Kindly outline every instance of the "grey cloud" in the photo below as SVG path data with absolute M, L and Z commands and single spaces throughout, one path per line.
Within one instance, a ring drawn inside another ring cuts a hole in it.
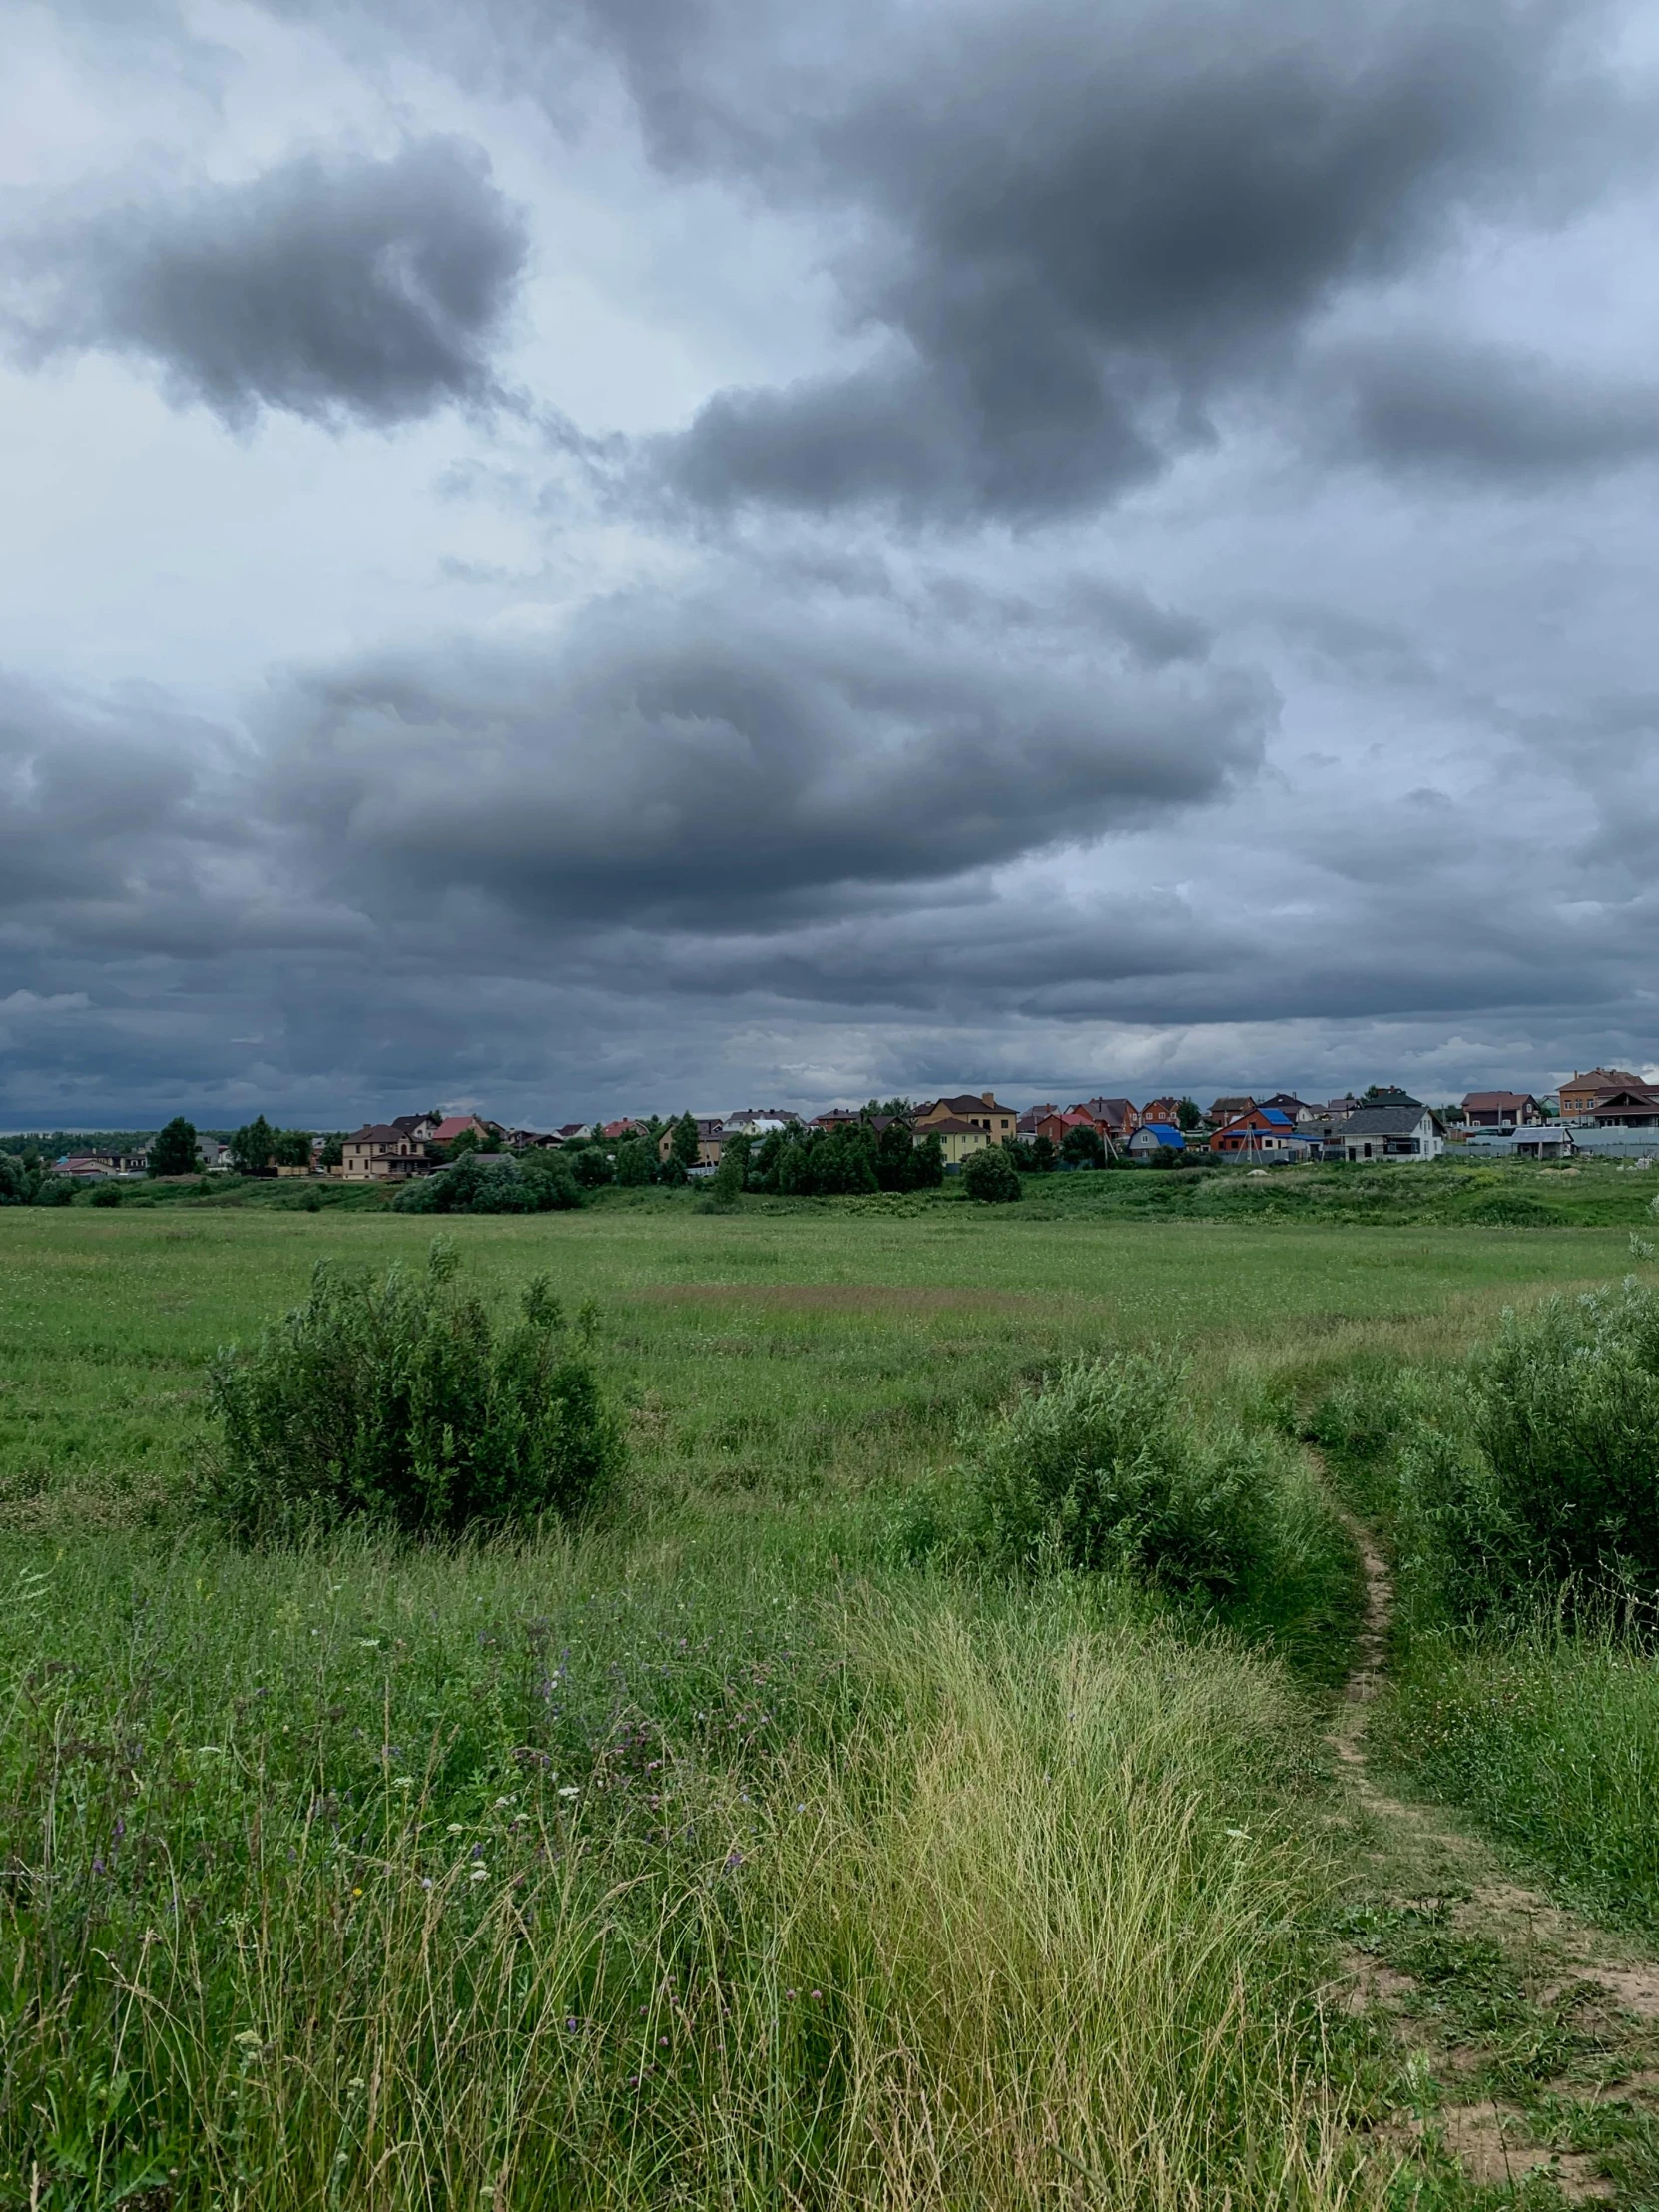
M 1323 364 L 1339 414 L 1338 449 L 1382 466 L 1456 472 L 1501 483 L 1546 485 L 1561 476 L 1610 467 L 1659 452 L 1659 383 L 1616 379 L 1561 366 L 1538 352 L 1488 343 L 1458 342 L 1422 330 L 1369 346 L 1347 348 Z
M 783 389 L 721 392 L 657 458 L 680 494 L 717 506 L 749 501 L 824 509 L 882 498 L 909 514 L 1049 516 L 1094 506 L 1211 437 L 1210 402 L 1237 381 L 1286 367 L 1299 337 L 1344 290 L 1396 275 L 1449 238 L 1460 218 L 1568 185 L 1598 94 L 1576 65 L 1575 25 L 1527 0 L 1493 6 L 1409 0 L 1360 16 L 1318 3 L 1251 12 L 1223 0 L 1085 7 L 1051 0 L 1035 7 L 928 12 L 878 45 L 886 75 L 850 63 L 851 91 L 836 97 L 831 72 L 791 82 L 778 137 L 761 141 L 696 73 L 698 37 L 672 34 L 657 8 L 604 12 L 666 159 L 763 177 L 853 223 L 836 266 L 848 320 L 883 339 L 873 364 Z M 1623 151 L 1612 129 L 1602 143 L 1601 186 Z
M 384 160 L 305 155 L 236 186 L 202 186 L 184 195 L 43 222 L 0 249 L 0 323 L 25 361 L 99 349 L 155 362 L 175 402 L 201 402 L 233 426 L 246 425 L 267 407 L 325 423 L 386 426 L 425 415 L 446 403 L 483 403 L 496 391 L 489 364 L 527 253 L 523 221 L 494 185 L 482 150 L 453 138 L 427 138 Z
M 373 661 L 316 677 L 285 698 L 265 733 L 274 805 L 317 840 L 341 882 L 369 877 L 423 900 L 465 896 L 539 915 L 631 916 L 660 927 L 823 909 L 861 885 L 914 886 L 1135 826 L 1212 796 L 1257 760 L 1273 697 L 1257 679 L 1199 662 L 1153 668 L 1091 608 L 1087 622 L 1030 625 L 946 614 L 925 593 L 918 604 L 790 591 L 779 578 L 744 568 L 719 586 L 623 595 L 583 610 L 563 637 L 543 645 L 467 644 L 449 653 Z

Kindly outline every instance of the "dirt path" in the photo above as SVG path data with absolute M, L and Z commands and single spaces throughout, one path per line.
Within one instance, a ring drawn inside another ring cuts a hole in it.
M 1366 1598 L 1357 1656 L 1329 1737 L 1351 1796 L 1365 1874 L 1346 1952 L 1348 2009 L 1385 2026 L 1402 2060 L 1403 2099 L 1388 2133 L 1424 2175 L 1461 2176 L 1475 2194 L 1531 2180 L 1529 2202 L 1605 2202 L 1634 2208 L 1659 2204 L 1659 1964 L 1508 1876 L 1489 1847 L 1439 1809 L 1390 1794 L 1371 1771 L 1367 1734 L 1372 1708 L 1385 1680 L 1394 1598 L 1387 1565 L 1369 1529 L 1344 1511 L 1364 1566 Z

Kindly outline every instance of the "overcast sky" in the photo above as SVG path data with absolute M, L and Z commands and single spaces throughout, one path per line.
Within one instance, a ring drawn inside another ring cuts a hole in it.
M 59 0 L 0 13 L 0 1125 L 147 1125 L 174 1112 L 327 1126 L 441 1101 L 542 1124 L 627 1108 L 711 1111 L 993 1086 L 1010 1100 L 1402 1082 L 1431 1097 L 1659 1059 L 1659 17 L 1651 7 L 1518 0 Z

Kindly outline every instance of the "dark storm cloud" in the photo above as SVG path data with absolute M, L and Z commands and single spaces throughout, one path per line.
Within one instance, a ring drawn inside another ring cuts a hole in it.
M 176 402 L 200 401 L 233 425 L 246 425 L 265 406 L 330 424 L 393 425 L 452 402 L 483 402 L 494 393 L 489 360 L 523 266 L 527 243 L 521 218 L 494 186 L 482 150 L 459 140 L 429 137 L 384 160 L 307 155 L 235 186 L 217 186 L 46 224 L 0 248 L 0 327 L 10 327 L 14 350 L 28 361 L 98 349 L 154 361 Z
M 1659 385 L 1564 368 L 1538 353 L 1513 347 L 1450 340 L 1425 330 L 1373 346 L 1348 348 L 1325 365 L 1340 420 L 1338 448 L 1387 468 L 1420 468 L 1524 487 L 1659 454 Z
M 368 878 L 426 900 L 464 893 L 535 915 L 631 916 L 660 927 L 819 909 L 860 885 L 915 886 L 1144 823 L 1217 794 L 1231 776 L 1255 767 L 1273 699 L 1261 682 L 1206 663 L 1151 658 L 1143 637 L 1151 611 L 1130 596 L 1115 627 L 1098 599 L 1032 629 L 1027 608 L 998 616 L 976 595 L 955 615 L 926 590 L 911 601 L 792 589 L 782 576 L 743 568 L 719 585 L 627 594 L 587 607 L 562 638 L 543 644 L 480 644 L 335 670 L 286 696 L 267 733 L 274 805 L 311 836 L 341 880 Z
M 1052 0 L 1038 7 L 929 12 L 879 45 L 885 74 L 849 60 L 850 90 L 837 97 L 832 72 L 780 77 L 808 108 L 786 106 L 788 133 L 749 121 L 717 72 L 698 74 L 699 38 L 655 9 L 603 10 L 664 160 L 728 171 L 792 190 L 851 228 L 834 261 L 848 323 L 874 338 L 875 357 L 847 373 L 716 395 L 658 460 L 678 490 L 701 503 L 770 502 L 817 509 L 880 499 L 912 514 L 1036 518 L 1092 507 L 1213 435 L 1209 403 L 1236 381 L 1286 367 L 1301 336 L 1346 289 L 1394 276 L 1446 242 L 1467 215 L 1566 190 L 1600 96 L 1575 72 L 1568 19 L 1555 8 L 1415 1 L 1357 13 L 1323 4 L 1248 11 L 1225 0 L 1084 8 Z M 1601 144 L 1602 175 L 1621 158 L 1618 129 Z

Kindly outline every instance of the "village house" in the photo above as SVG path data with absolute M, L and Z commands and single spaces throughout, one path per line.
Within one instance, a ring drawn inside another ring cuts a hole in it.
M 1108 1140 L 1118 1144 L 1125 1143 L 1139 1123 L 1140 1115 L 1129 1098 L 1096 1096 L 1075 1106 L 1072 1111 L 1085 1113 Z
M 722 1154 L 727 1127 L 721 1116 L 696 1116 L 698 1142 L 696 1166 L 718 1168 Z M 657 1148 L 660 1161 L 666 1163 L 671 1154 L 676 1124 L 671 1122 L 660 1134 Z
M 1125 1148 L 1131 1160 L 1154 1160 L 1160 1151 L 1183 1152 L 1186 1148 L 1186 1140 L 1179 1128 L 1171 1121 L 1143 1120 L 1129 1138 Z
M 428 1173 L 433 1164 L 426 1141 L 412 1137 L 394 1123 L 367 1125 L 343 1139 L 340 1177 L 345 1180 L 403 1179 Z
M 1141 1126 L 1152 1124 L 1179 1127 L 1180 1100 L 1172 1096 L 1166 1096 L 1147 1102 L 1139 1111 L 1138 1120 Z
M 1659 1089 L 1641 1084 L 1630 1084 L 1604 1093 L 1596 1100 L 1591 1117 L 1594 1125 L 1601 1128 L 1650 1128 L 1659 1125 Z
M 1438 1116 L 1418 1103 L 1403 1105 L 1363 1104 L 1334 1130 L 1326 1145 L 1326 1157 L 1354 1162 L 1370 1160 L 1422 1160 L 1436 1158 L 1444 1151 L 1445 1129 Z
M 967 1158 L 1001 1140 L 992 1137 L 981 1121 L 969 1121 L 961 1117 L 947 1115 L 916 1126 L 915 1142 L 920 1143 L 930 1136 L 938 1137 L 946 1170 L 958 1170 Z
M 1253 1106 L 1214 1131 L 1209 1140 L 1209 1150 L 1221 1156 L 1262 1156 L 1278 1161 L 1307 1159 L 1319 1140 L 1306 1130 L 1299 1129 L 1293 1117 L 1281 1108 Z
M 464 1134 L 471 1134 L 483 1143 L 494 1142 L 502 1135 L 498 1128 L 471 1114 L 465 1114 L 445 1118 L 427 1130 L 429 1141 L 438 1145 L 450 1145 Z M 403 1125 L 400 1120 L 390 1125 L 401 1129 Z
M 1255 1110 L 1257 1103 L 1253 1097 L 1248 1095 L 1219 1097 L 1213 1102 L 1205 1117 L 1213 1129 L 1218 1130 L 1243 1118 Z
M 1542 1122 L 1546 1118 L 1538 1101 L 1530 1094 L 1517 1094 L 1504 1091 L 1486 1091 L 1467 1094 L 1462 1101 L 1463 1118 L 1469 1126 L 1502 1131 Z
M 1598 1102 L 1612 1093 L 1630 1088 L 1642 1088 L 1641 1078 L 1629 1071 L 1598 1067 L 1586 1073 L 1576 1075 L 1560 1086 L 1557 1096 L 1562 1118 L 1570 1122 L 1594 1122 Z
M 918 1136 L 936 1132 L 942 1134 L 947 1123 L 957 1121 L 984 1132 L 988 1141 L 1000 1143 L 1016 1135 L 1017 1117 L 1013 1111 L 1000 1105 L 990 1092 L 937 1099 L 918 1108 L 912 1124 Z
M 1082 1128 L 1099 1131 L 1099 1126 L 1088 1112 L 1080 1106 L 1062 1112 L 1056 1109 L 1048 1109 L 1032 1134 L 1043 1136 L 1058 1150 L 1072 1129 Z

